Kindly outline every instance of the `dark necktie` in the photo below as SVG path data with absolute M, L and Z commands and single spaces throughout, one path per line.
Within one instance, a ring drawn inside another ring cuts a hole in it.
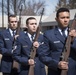
M 12 31 L 13 37 L 15 36 L 15 31 Z
M 66 39 L 65 30 L 62 30 L 62 34 L 65 39 Z
M 31 39 L 33 43 L 33 35 L 31 35 Z

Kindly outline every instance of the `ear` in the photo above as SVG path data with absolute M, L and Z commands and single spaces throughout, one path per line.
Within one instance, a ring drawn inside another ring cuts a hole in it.
M 57 18 L 54 19 L 57 21 Z

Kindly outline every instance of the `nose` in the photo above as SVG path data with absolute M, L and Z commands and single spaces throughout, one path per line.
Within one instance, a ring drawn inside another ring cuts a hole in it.
M 37 24 L 34 23 L 33 26 L 35 27 Z
M 65 18 L 64 21 L 67 22 L 68 20 L 69 19 Z
M 36 26 L 37 25 L 33 25 L 34 29 Z

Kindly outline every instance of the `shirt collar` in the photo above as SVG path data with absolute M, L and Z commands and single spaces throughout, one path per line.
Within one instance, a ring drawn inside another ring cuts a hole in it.
M 13 36 L 12 32 L 14 31 L 13 30 L 9 28 L 9 33 L 10 31 L 11 36 Z M 15 33 L 17 31 L 15 30 L 14 30 Z
M 67 37 L 68 33 L 68 28 L 69 27 L 65 28 L 65 34 Z M 58 29 L 61 35 L 62 35 L 62 29 L 58 27 Z
M 31 37 L 32 35 L 30 33 L 26 32 L 31 41 L 32 41 Z M 35 37 L 35 33 L 33 36 L 33 40 Z

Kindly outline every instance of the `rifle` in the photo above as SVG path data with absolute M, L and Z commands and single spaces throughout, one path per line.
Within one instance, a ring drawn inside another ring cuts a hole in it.
M 19 35 L 21 22 L 21 18 L 22 6 L 21 7 L 19 17 L 18 25 L 16 30 L 16 34 L 14 35 Z M 18 61 L 17 63 L 14 59 L 13 64 L 13 68 L 17 70 L 18 70 L 19 66 Z M 14 37 L 13 44 L 13 50 L 15 50 L 16 40 L 17 38 Z
M 40 29 L 41 21 L 44 9 L 45 8 L 43 8 L 40 19 L 38 29 L 37 27 L 36 34 L 34 40 L 34 42 L 37 41 L 40 33 Z M 30 56 L 30 59 L 34 59 L 35 57 L 37 48 L 32 45 Z M 30 65 L 29 70 L 29 71 L 28 75 L 34 75 L 34 65 Z
M 64 61 L 68 62 L 69 54 L 70 56 L 70 51 L 71 43 L 74 38 L 69 35 L 68 36 L 65 43 L 63 53 L 62 51 L 62 55 L 61 58 L 62 56 L 62 61 Z M 74 19 L 71 26 L 67 27 L 70 28 L 70 30 L 76 29 L 76 15 L 75 13 Z M 59 75 L 67 75 L 67 71 L 69 70 L 61 70 L 61 74 Z M 68 32 L 69 34 L 69 30 L 68 28 Z

